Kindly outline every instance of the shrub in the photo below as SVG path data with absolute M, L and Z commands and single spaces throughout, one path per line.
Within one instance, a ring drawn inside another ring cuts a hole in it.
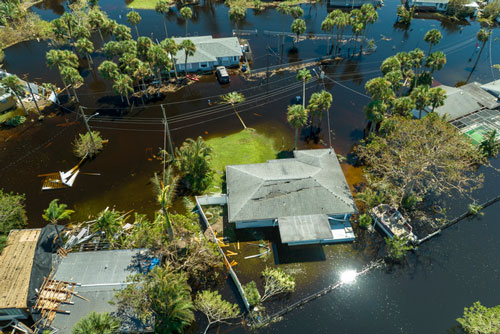
M 481 215 L 479 216 L 485 215 L 483 214 L 485 213 L 480 211 L 484 208 L 482 206 L 476 203 L 473 203 L 469 204 L 469 213 L 473 216 L 474 216 Z
M 243 286 L 244 293 L 250 306 L 254 306 L 260 303 L 261 297 L 256 285 L 257 284 L 253 281 L 252 281 L 247 284 Z
M 470 334 L 485 334 L 500 333 L 500 305 L 494 307 L 488 308 L 484 306 L 478 301 L 469 308 L 464 308 L 464 313 L 463 318 L 458 318 L 457 320 L 462 327 L 465 333 Z
M 372 223 L 372 219 L 370 215 L 365 213 L 359 216 L 359 227 L 360 227 L 364 229 L 368 228 Z
M 73 146 L 73 150 L 75 155 L 79 158 L 86 158 L 84 157 L 92 158 L 96 156 L 103 148 L 103 144 L 104 140 L 103 139 L 98 131 L 92 131 L 92 139 L 89 133 L 79 134 L 79 137 L 74 141 Z
M 21 228 L 25 226 L 27 222 L 27 218 L 24 206 L 24 200 L 26 196 L 12 193 L 6 193 L 0 188 L 0 251 L 5 247 L 8 233 L 13 229 Z
M 406 255 L 407 251 L 408 251 L 414 248 L 408 244 L 408 240 L 404 238 L 400 238 L 395 236 L 393 238 L 387 237 L 385 238 L 387 255 L 391 260 L 395 261 L 399 261 L 403 259 Z
M 4 124 L 9 127 L 14 128 L 12 127 L 16 127 L 22 124 L 26 121 L 26 117 L 18 115 L 7 120 Z

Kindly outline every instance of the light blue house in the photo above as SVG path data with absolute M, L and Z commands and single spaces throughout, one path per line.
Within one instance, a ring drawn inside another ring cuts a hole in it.
M 242 49 L 239 43 L 238 38 L 234 37 L 220 38 L 214 38 L 211 36 L 193 36 L 195 37 L 178 38 L 174 38 L 176 43 L 179 44 L 184 40 L 189 39 L 196 45 L 196 51 L 193 56 L 188 56 L 187 61 L 187 68 L 188 72 L 207 71 L 214 70 L 216 66 L 223 66 L 230 67 L 239 65 L 240 59 L 243 55 Z M 177 71 L 183 72 L 185 64 L 185 52 L 181 48 L 174 57 Z
M 273 160 L 258 164 L 232 165 L 226 167 L 228 220 L 239 228 L 278 227 L 282 243 L 296 245 L 353 241 L 355 237 L 349 221 L 351 214 L 357 212 L 353 198 L 335 153 L 333 149 L 319 149 L 315 150 L 294 150 L 294 158 Z

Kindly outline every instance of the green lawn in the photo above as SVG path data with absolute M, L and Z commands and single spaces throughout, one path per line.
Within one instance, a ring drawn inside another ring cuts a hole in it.
M 127 7 L 137 9 L 150 9 L 154 10 L 155 8 L 155 6 L 158 1 L 159 0 L 134 0 L 128 4 Z
M 212 185 L 207 191 L 208 193 L 213 192 L 221 192 L 223 178 L 226 165 L 230 165 L 256 163 L 260 163 L 272 159 L 276 159 L 279 152 L 275 147 L 273 140 L 261 134 L 252 129 L 247 129 L 229 136 L 213 138 L 206 141 L 208 145 L 212 147 L 213 151 L 212 160 L 212 165 L 215 172 L 214 181 Z
M 23 116 L 25 115 L 24 109 L 20 108 L 19 108 L 12 110 L 3 114 L 0 114 L 0 124 L 4 123 L 5 122 L 9 119 L 13 117 L 18 115 Z

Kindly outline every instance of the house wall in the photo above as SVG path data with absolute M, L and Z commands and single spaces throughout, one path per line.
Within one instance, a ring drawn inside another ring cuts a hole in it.
M 16 98 L 9 94 L 5 94 L 1 96 L 0 97 L 0 113 L 8 110 L 15 107 L 17 102 L 16 103 Z
M 3 321 L 15 319 L 27 319 L 28 315 L 26 311 L 21 309 L 0 309 L 0 321 Z
M 412 0 L 409 1 L 409 6 L 416 6 L 419 10 L 440 11 L 446 11 L 448 7 L 448 4 L 446 3 L 423 2 L 421 2 Z
M 227 67 L 239 65 L 239 59 L 238 55 L 233 57 L 221 57 L 217 58 L 217 62 L 214 61 L 210 62 L 199 62 L 193 63 L 187 62 L 187 68 L 188 72 L 192 72 L 203 71 L 214 70 L 218 66 L 227 66 Z M 184 72 L 184 63 L 177 63 L 176 68 L 178 72 Z M 189 62 L 189 57 L 188 60 Z

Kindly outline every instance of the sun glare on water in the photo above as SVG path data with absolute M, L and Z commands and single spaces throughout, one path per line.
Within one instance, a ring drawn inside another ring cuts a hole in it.
M 349 284 L 354 282 L 357 276 L 357 272 L 354 270 L 347 270 L 343 272 L 342 272 L 340 276 L 341 281 L 344 283 Z

